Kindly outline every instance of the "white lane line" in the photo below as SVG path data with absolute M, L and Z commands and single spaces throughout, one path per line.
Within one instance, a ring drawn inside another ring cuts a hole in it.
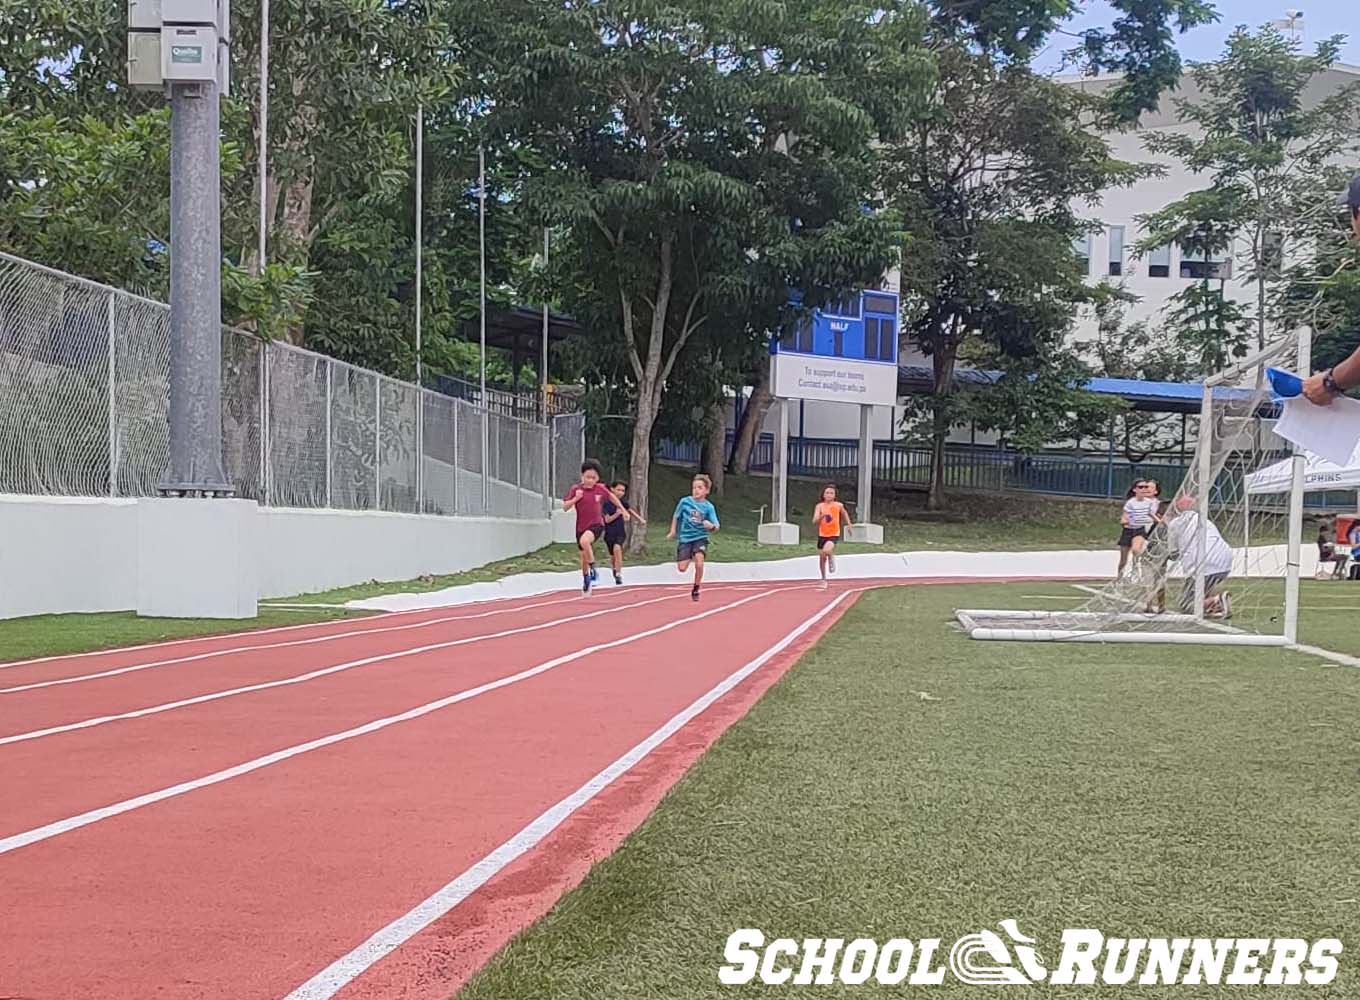
M 1306 644 L 1295 644 L 1285 648 L 1291 649 L 1329 660 L 1338 664 L 1351 667 L 1360 667 L 1360 659 L 1346 654 L 1328 650 L 1324 648 Z
M 466 637 L 345 662 L 288 677 L 231 688 L 116 714 L 106 715 L 23 733 L 0 737 L 0 746 L 86 729 L 117 721 L 135 719 L 245 694 L 299 684 L 355 668 L 445 649 L 539 631 L 649 605 L 678 599 L 679 595 L 669 595 L 629 604 L 606 608 L 583 614 L 477 636 Z
M 448 616 L 399 625 L 389 625 L 280 642 L 236 647 L 129 665 L 88 674 L 29 683 L 0 689 L 0 696 L 96 680 L 171 665 L 205 660 L 241 653 L 286 648 L 347 640 L 358 637 L 419 629 L 460 621 L 480 619 L 567 603 L 580 598 L 578 593 L 574 598 L 561 598 L 556 600 L 471 614 Z
M 767 591 L 700 613 L 618 639 L 594 645 L 549 660 L 527 669 L 422 705 L 404 712 L 299 744 L 194 779 L 59 820 L 0 839 L 0 855 L 150 805 L 239 777 L 309 752 L 382 730 L 397 724 L 413 720 L 478 696 L 533 678 L 563 665 L 596 653 L 651 637 L 741 606 L 778 592 Z
M 572 815 L 653 752 L 660 745 L 818 623 L 851 594 L 843 592 L 773 645 L 716 685 L 564 799 L 552 806 L 504 843 L 404 915 L 389 924 L 286 996 L 285 1000 L 329 1000 L 383 958 L 456 907 L 471 894 L 536 845 Z

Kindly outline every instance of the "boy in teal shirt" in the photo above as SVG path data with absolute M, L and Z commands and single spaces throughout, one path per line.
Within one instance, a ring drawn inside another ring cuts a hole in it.
M 678 538 L 677 553 L 677 570 L 683 574 L 688 571 L 692 561 L 695 569 L 691 598 L 696 603 L 699 599 L 709 537 L 721 527 L 716 510 L 707 497 L 711 490 L 711 478 L 701 473 L 693 478 L 691 495 L 680 500 L 674 512 L 667 538 Z

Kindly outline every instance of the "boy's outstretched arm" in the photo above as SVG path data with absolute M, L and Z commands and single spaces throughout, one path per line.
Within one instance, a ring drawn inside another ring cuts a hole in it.
M 675 538 L 678 530 L 678 519 L 674 516 L 671 520 L 669 529 L 666 538 L 671 539 Z

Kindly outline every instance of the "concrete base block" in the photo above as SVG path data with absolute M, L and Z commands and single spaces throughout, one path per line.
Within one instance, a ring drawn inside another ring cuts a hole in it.
M 146 617 L 245 619 L 257 616 L 258 575 L 257 528 L 258 505 L 252 500 L 169 498 L 140 500 L 137 504 L 138 530 L 137 614 Z
M 859 523 L 851 526 L 845 533 L 845 541 L 864 544 L 881 545 L 884 541 L 884 528 L 880 525 L 869 523 Z
M 576 540 L 575 533 L 576 516 L 575 511 L 565 511 L 558 509 L 553 512 L 551 520 L 552 526 L 552 543 L 574 544 Z
M 800 535 L 799 525 L 785 522 L 769 522 L 760 525 L 758 529 L 758 542 L 762 544 L 791 546 L 795 546 L 799 543 Z

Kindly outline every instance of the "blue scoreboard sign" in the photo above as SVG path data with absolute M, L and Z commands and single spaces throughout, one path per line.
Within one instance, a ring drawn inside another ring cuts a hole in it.
M 772 344 L 775 395 L 782 398 L 827 400 L 875 405 L 894 405 L 897 399 L 899 326 L 897 293 L 868 289 L 841 303 L 814 311 L 805 321 Z

